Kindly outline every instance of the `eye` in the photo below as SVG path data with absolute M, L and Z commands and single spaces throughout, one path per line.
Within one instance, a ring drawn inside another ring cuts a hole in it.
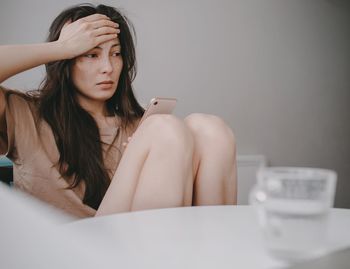
M 112 53 L 112 56 L 118 57 L 118 55 L 119 57 L 121 53 L 119 52 L 116 52 Z
M 97 54 L 91 53 L 89 54 L 84 55 L 84 57 L 89 58 L 96 58 L 97 56 Z

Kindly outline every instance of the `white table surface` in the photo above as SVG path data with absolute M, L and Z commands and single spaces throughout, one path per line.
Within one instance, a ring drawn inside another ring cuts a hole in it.
M 24 194 L 16 192 L 0 184 L 0 268 L 13 269 L 31 268 L 42 269 L 82 268 L 87 269 L 106 268 L 211 268 L 284 268 L 284 264 L 269 257 L 264 250 L 254 208 L 247 206 L 230 206 L 198 207 L 163 209 L 113 215 L 104 217 L 92 218 L 77 221 L 67 217 L 56 211 L 51 207 Z M 350 246 L 350 210 L 344 209 L 332 209 L 330 216 L 330 241 L 328 245 L 329 250 Z
M 259 230 L 256 213 L 252 206 L 211 206 L 209 207 L 195 207 L 162 209 L 112 215 L 108 216 L 81 220 L 63 226 L 64 233 L 77 235 L 74 237 L 88 247 L 93 244 L 98 253 L 92 254 L 104 264 L 113 268 L 233 268 L 285 268 L 286 264 L 272 258 L 265 252 L 262 242 L 262 237 Z M 350 245 L 350 210 L 344 209 L 332 209 L 330 216 L 330 240 L 328 245 L 329 251 L 339 249 Z

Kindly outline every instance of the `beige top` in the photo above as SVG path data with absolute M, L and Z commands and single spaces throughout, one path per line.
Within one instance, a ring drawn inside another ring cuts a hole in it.
M 77 217 L 87 217 L 94 216 L 96 211 L 92 208 L 82 202 L 85 187 L 84 183 L 80 184 L 75 189 L 67 189 L 68 185 L 67 181 L 62 178 L 56 166 L 59 159 L 59 152 L 50 126 L 43 120 L 38 120 L 37 109 L 33 103 L 15 94 L 11 94 L 8 100 L 5 100 L 5 114 L 7 127 L 0 128 L 0 154 L 5 155 L 12 160 L 14 170 L 13 172 L 14 186 L 31 194 L 38 198 L 51 204 Z M 120 128 L 116 125 L 115 127 L 99 128 L 103 151 L 103 155 L 106 167 L 111 175 L 114 174 L 120 161 L 124 148 L 121 144 L 126 141 L 131 132 L 127 132 Z M 0 90 L 6 91 L 7 90 L 0 86 Z M 98 126 L 102 125 L 97 121 Z

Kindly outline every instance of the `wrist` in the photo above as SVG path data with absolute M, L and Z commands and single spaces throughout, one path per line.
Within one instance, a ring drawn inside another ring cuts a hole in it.
M 58 59 L 55 60 L 62 60 L 69 59 L 73 58 L 67 50 L 67 46 L 61 41 L 57 41 L 59 40 L 50 42 L 49 43 Z

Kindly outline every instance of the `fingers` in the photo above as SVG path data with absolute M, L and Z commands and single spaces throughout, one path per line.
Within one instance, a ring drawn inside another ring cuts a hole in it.
M 95 14 L 85 17 L 82 18 L 76 21 L 75 23 L 81 26 L 85 29 L 90 29 L 90 30 L 94 29 L 98 29 L 104 27 L 110 27 L 115 29 L 119 27 L 119 24 L 111 20 L 108 16 L 100 14 Z
M 85 17 L 73 22 L 67 21 L 64 25 L 62 29 L 59 37 L 59 41 L 65 44 L 65 48 L 67 49 L 67 54 L 71 58 L 80 55 L 96 46 L 105 42 L 110 41 L 117 38 L 120 32 L 119 25 L 106 16 L 101 14 L 95 14 Z
M 120 30 L 116 28 L 108 27 L 102 27 L 95 29 L 93 32 L 93 33 L 95 36 L 99 36 L 109 34 L 116 34 L 120 33 Z
M 118 34 L 103 34 L 105 35 L 101 35 L 97 37 L 96 38 L 96 44 L 101 44 L 108 41 L 115 39 L 118 37 Z
M 118 23 L 116 23 L 110 20 L 110 18 L 104 15 L 100 14 L 95 14 L 88 16 L 81 19 L 76 22 L 80 23 L 87 30 L 88 30 L 92 31 L 94 36 L 99 37 L 99 36 L 108 35 L 102 39 L 101 38 L 102 42 L 115 38 L 115 36 L 113 35 L 120 33 L 119 27 Z
M 102 27 L 109 26 L 107 27 L 118 28 L 119 26 L 119 24 L 114 22 L 110 20 L 104 19 L 100 19 L 102 20 L 98 20 L 91 23 L 91 26 L 95 29 Z
M 94 15 L 90 15 L 82 18 L 76 21 L 89 22 L 93 22 L 99 20 L 107 19 L 109 20 L 111 19 L 107 16 L 102 14 L 92 14 Z
M 99 44 L 112 40 L 117 38 L 119 33 L 120 33 L 119 25 L 116 23 L 110 20 L 110 18 L 104 15 L 100 14 L 95 14 L 82 18 L 80 22 L 79 23 L 87 30 L 91 31 L 92 35 L 96 38 L 96 43 Z
M 81 21 L 79 22 L 77 21 L 78 24 L 80 24 L 81 29 L 88 30 L 93 30 L 102 28 L 107 27 L 111 29 L 118 29 L 117 24 L 112 21 L 105 19 L 101 19 L 103 20 L 100 20 L 92 22 Z

